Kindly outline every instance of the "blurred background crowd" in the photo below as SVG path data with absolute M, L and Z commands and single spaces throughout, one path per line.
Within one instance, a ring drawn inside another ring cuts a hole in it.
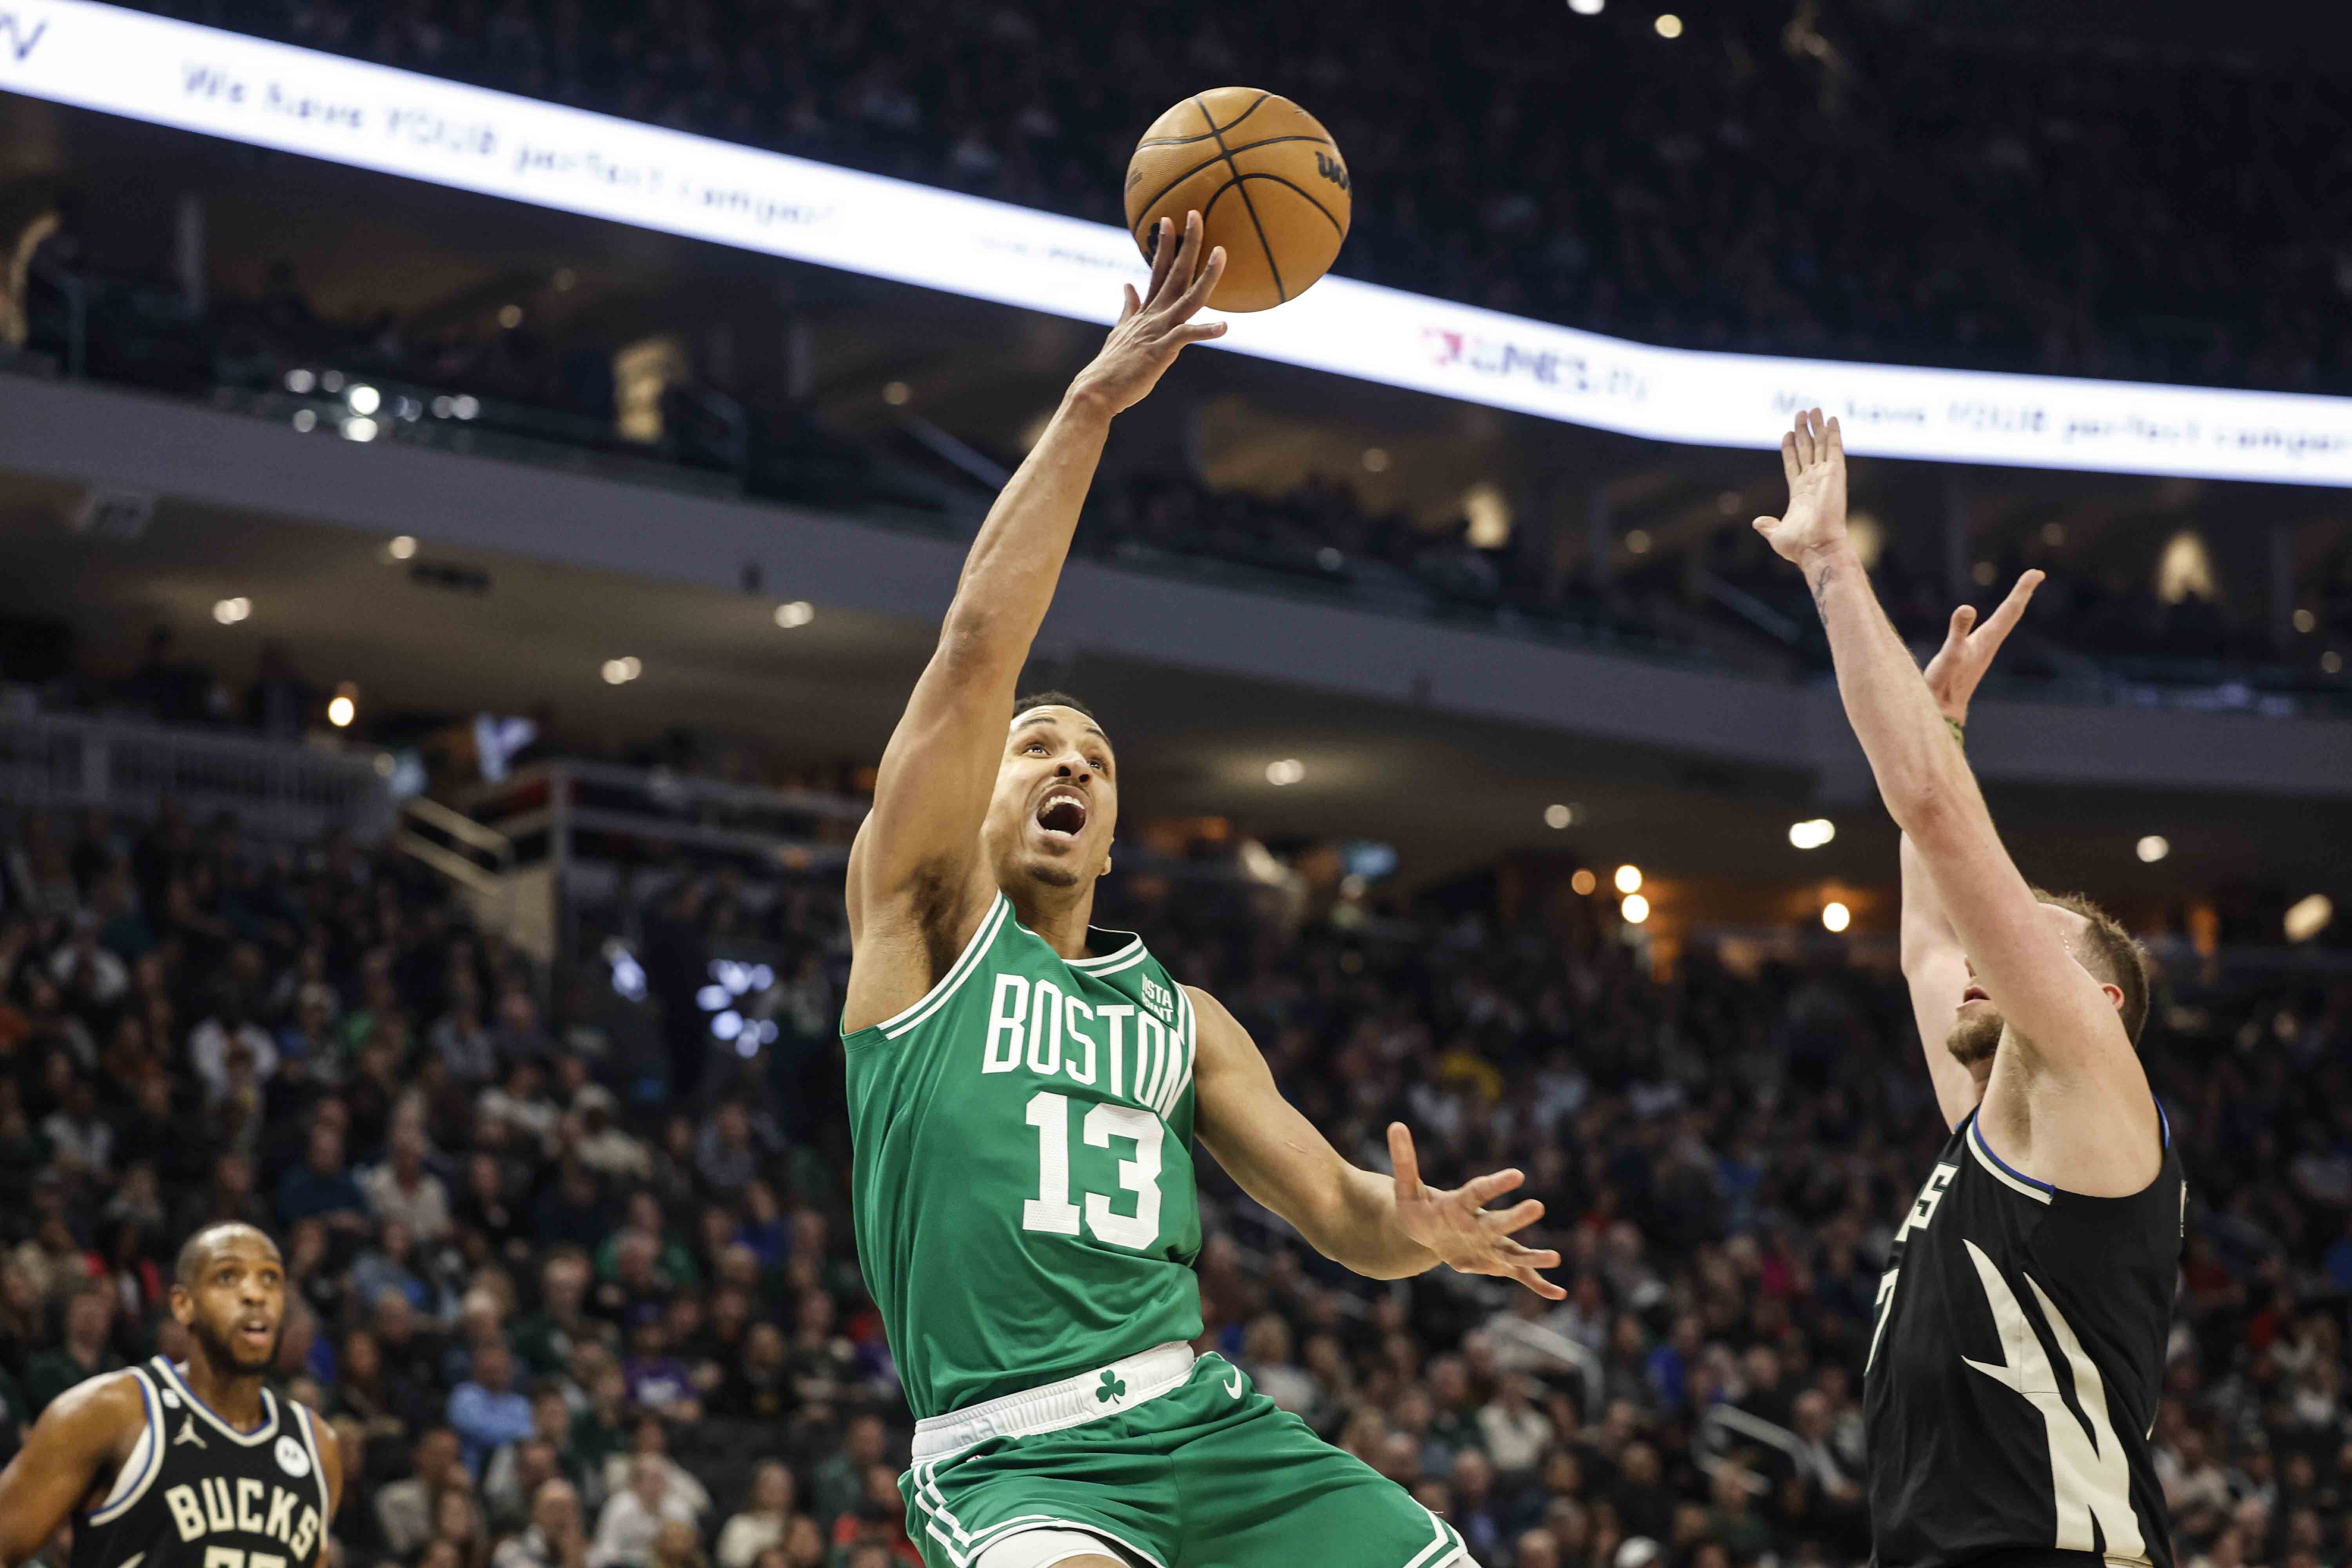
M 895 1481 L 911 1426 L 845 1222 L 845 1136 L 832 1027 L 846 953 L 838 893 L 814 879 L 757 901 L 682 868 L 626 921 L 651 985 L 625 1004 L 594 963 L 551 973 L 482 931 L 411 861 L 337 837 L 289 846 L 168 811 L 152 822 L 16 815 L 0 855 L 0 1444 L 11 1448 L 49 1400 L 80 1379 L 183 1344 L 164 1306 L 173 1251 L 206 1220 L 249 1219 L 279 1238 L 292 1281 L 277 1384 L 333 1421 L 348 1458 L 338 1546 L 349 1568 L 914 1568 Z M 1335 1271 L 1205 1165 L 1204 1343 L 1233 1356 L 1267 1393 L 1452 1520 L 1489 1568 L 1626 1568 L 1859 1562 L 1866 1551 L 1859 1372 L 1888 1234 L 1942 1140 L 1899 981 L 1830 951 L 1788 963 L 1695 944 L 1657 972 L 1590 898 L 1446 898 L 1291 923 L 1243 889 L 1112 882 L 1101 919 L 1139 927 L 1180 978 L 1212 987 L 1254 1033 L 1287 1092 L 1349 1156 L 1377 1169 L 1387 1120 L 1412 1124 L 1433 1177 L 1520 1163 L 1565 1258 L 1562 1305 L 1446 1274 L 1378 1287 Z M 2189 1239 L 2157 1438 L 2185 1563 L 2328 1568 L 2352 1553 L 2352 1426 L 2343 1344 L 2352 1261 L 2352 980 L 2250 976 L 2193 960 L 2163 963 L 2146 1053 L 2190 1173 Z M 694 982 L 674 955 L 749 931 L 780 957 L 744 1009 L 781 1027 L 678 1059 L 641 1020 Z

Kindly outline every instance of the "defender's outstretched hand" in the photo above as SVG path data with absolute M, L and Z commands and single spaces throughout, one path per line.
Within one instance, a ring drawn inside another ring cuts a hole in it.
M 1106 413 L 1115 414 L 1134 405 L 1150 393 L 1181 350 L 1189 344 L 1222 336 L 1227 328 L 1223 321 L 1192 321 L 1222 278 L 1227 258 L 1222 246 L 1208 250 L 1204 260 L 1202 215 L 1188 212 L 1180 244 L 1169 219 L 1160 220 L 1150 284 L 1142 296 L 1127 284 L 1122 312 L 1099 353 L 1072 384 L 1072 395 L 1099 400 Z
M 1524 1173 L 1515 1169 L 1491 1173 L 1452 1190 L 1431 1190 L 1422 1183 L 1411 1133 L 1402 1123 L 1391 1123 L 1387 1133 L 1393 1168 L 1398 1223 L 1408 1237 L 1461 1273 L 1513 1278 L 1547 1300 L 1564 1300 L 1567 1291 L 1537 1271 L 1559 1266 L 1557 1251 L 1528 1249 L 1511 1236 L 1541 1217 L 1545 1206 L 1532 1198 L 1503 1210 L 1487 1210 L 1484 1204 L 1523 1184 Z
M 1972 694 L 2007 636 L 2018 623 L 2045 574 L 2037 568 L 2025 572 L 2002 602 L 1981 626 L 1975 626 L 1976 613 L 1972 605 L 1961 605 L 1952 614 L 1945 643 L 1926 667 L 1925 680 L 1947 720 L 1964 726 Z
M 1834 417 L 1824 421 L 1821 409 L 1799 413 L 1793 431 L 1782 438 L 1781 450 L 1790 500 L 1782 517 L 1758 517 L 1753 523 L 1780 556 L 1801 566 L 1811 558 L 1842 545 L 1846 540 L 1847 473 L 1840 427 Z

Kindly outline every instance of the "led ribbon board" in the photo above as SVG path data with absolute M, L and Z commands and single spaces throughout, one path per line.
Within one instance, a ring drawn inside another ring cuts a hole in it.
M 1108 322 L 1124 282 L 1145 278 L 1134 244 L 1122 230 L 79 0 L 0 0 L 0 89 L 162 125 L 1076 319 Z M 1796 408 L 1819 405 L 1841 416 L 1855 451 L 1918 459 L 2352 487 L 2352 400 L 1660 349 L 1333 277 L 1274 312 L 1236 318 L 1220 347 L 1327 372 L 1662 441 L 1735 447 L 1772 447 Z

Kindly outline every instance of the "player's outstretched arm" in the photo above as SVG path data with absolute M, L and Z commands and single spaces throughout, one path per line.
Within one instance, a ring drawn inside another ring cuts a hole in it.
M 1784 516 L 1755 520 L 1777 552 L 1802 570 L 1827 631 L 1843 705 L 1890 813 L 1916 847 L 1976 973 L 2032 1065 L 2065 1081 L 2102 1091 L 2097 1102 L 2126 1106 L 2154 1131 L 2155 1115 L 2142 1068 L 2107 991 L 2065 951 L 2042 905 L 2002 847 L 1978 785 L 1911 656 L 1883 612 L 1846 532 L 1846 468 L 1839 425 L 1815 410 L 1801 416 L 1781 447 L 1791 500 Z
M 1353 1166 L 1281 1095 L 1265 1061 L 1244 1028 L 1207 992 L 1187 986 L 1198 1017 L 1195 1079 L 1199 1136 L 1217 1161 L 1253 1198 L 1288 1222 L 1322 1255 L 1369 1279 L 1396 1279 L 1420 1274 L 1443 1262 L 1461 1272 L 1514 1278 L 1546 1299 L 1561 1300 L 1566 1292 L 1538 1271 L 1559 1264 L 1557 1252 L 1525 1247 L 1512 1236 L 1542 1216 L 1543 1205 L 1531 1199 L 1501 1210 L 1486 1209 L 1486 1203 L 1518 1187 L 1525 1178 L 1517 1169 L 1496 1173 L 1451 1190 L 1430 1189 L 1422 1183 L 1410 1134 L 1400 1123 L 1388 1130 L 1394 1176 L 1385 1176 Z
M 1945 1048 L 1946 1037 L 1969 983 L 1966 956 L 1933 879 L 1907 834 L 1901 838 L 1901 964 L 1907 982 L 1926 1059 L 1947 1126 L 1955 1127 L 1976 1107 L 1980 1094 L 1974 1076 Z M 1979 626 L 1973 607 L 1965 605 L 1953 611 L 1946 640 L 1923 672 L 1926 684 L 1958 745 L 1962 738 L 1973 693 L 2000 647 L 2021 616 L 2044 574 L 2037 570 L 2025 573 L 1994 613 Z
M 1199 215 L 1192 214 L 1181 239 L 1163 226 L 1150 283 L 1142 296 L 1129 286 L 1122 313 L 1098 354 L 1074 380 L 1041 437 L 1002 491 L 971 545 L 936 647 L 880 762 L 873 808 L 853 848 L 846 893 L 854 936 L 876 915 L 921 900 L 929 939 L 953 925 L 948 951 L 959 946 L 977 916 L 975 846 L 1001 757 L 1016 680 L 1051 601 L 1113 416 L 1147 395 L 1184 346 L 1223 334 L 1223 323 L 1193 321 L 1223 273 L 1223 251 L 1205 248 Z M 848 1004 L 852 1027 L 886 1016 L 931 983 L 892 999 L 904 980 L 866 964 L 852 976 Z
M 104 1475 L 119 1464 L 145 1425 L 145 1405 L 132 1376 L 127 1373 L 89 1380 L 57 1396 L 44 1411 L 15 1457 L 0 1473 L 0 1568 L 16 1568 L 37 1555 Z

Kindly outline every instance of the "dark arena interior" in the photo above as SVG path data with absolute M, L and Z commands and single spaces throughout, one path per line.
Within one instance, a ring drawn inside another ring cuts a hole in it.
M 918 1420 L 855 1227 L 848 858 L 976 537 L 1148 267 L 1121 232 L 1120 180 L 1142 128 L 1192 92 L 1248 82 L 1310 109 L 1344 155 L 1353 221 L 1328 279 L 1185 355 L 1112 430 L 1020 685 L 1077 693 L 1117 746 L 1119 822 L 1093 914 L 1231 1011 L 1290 1105 L 1384 1190 L 1401 1121 L 1433 1185 L 1518 1168 L 1562 1300 L 1454 1268 L 1361 1279 L 1200 1157 L 1197 1350 L 1408 1493 L 1464 1554 L 1385 1568 L 1844 1568 L 1874 1554 L 1869 1366 L 1908 1211 L 1948 1135 L 1907 992 L 1897 825 L 1843 704 L 1828 612 L 1752 521 L 1790 504 L 1774 444 L 1805 406 L 1839 414 L 1853 454 L 1850 544 L 1915 660 L 2043 573 L 1968 718 L 1965 759 L 2023 878 L 2096 899 L 2145 949 L 2151 998 L 2138 1054 L 2187 1189 L 2169 1331 L 2151 1364 L 2149 1467 L 2168 1568 L 2346 1568 L 2352 1542 L 2352 24 L 2338 5 L 2037 0 L 1551 0 L 1106 6 L 1066 0 L 0 0 L 0 1458 L 37 1471 L 36 1423 L 84 1381 L 192 1350 L 172 1293 L 181 1243 L 216 1221 L 258 1226 L 283 1254 L 286 1316 L 265 1384 L 333 1436 L 341 1489 L 321 1561 L 339 1568 L 971 1568 L 981 1549 L 902 1495 Z M 48 1568 L 92 1565 L 80 1510 L 37 1551 Z

